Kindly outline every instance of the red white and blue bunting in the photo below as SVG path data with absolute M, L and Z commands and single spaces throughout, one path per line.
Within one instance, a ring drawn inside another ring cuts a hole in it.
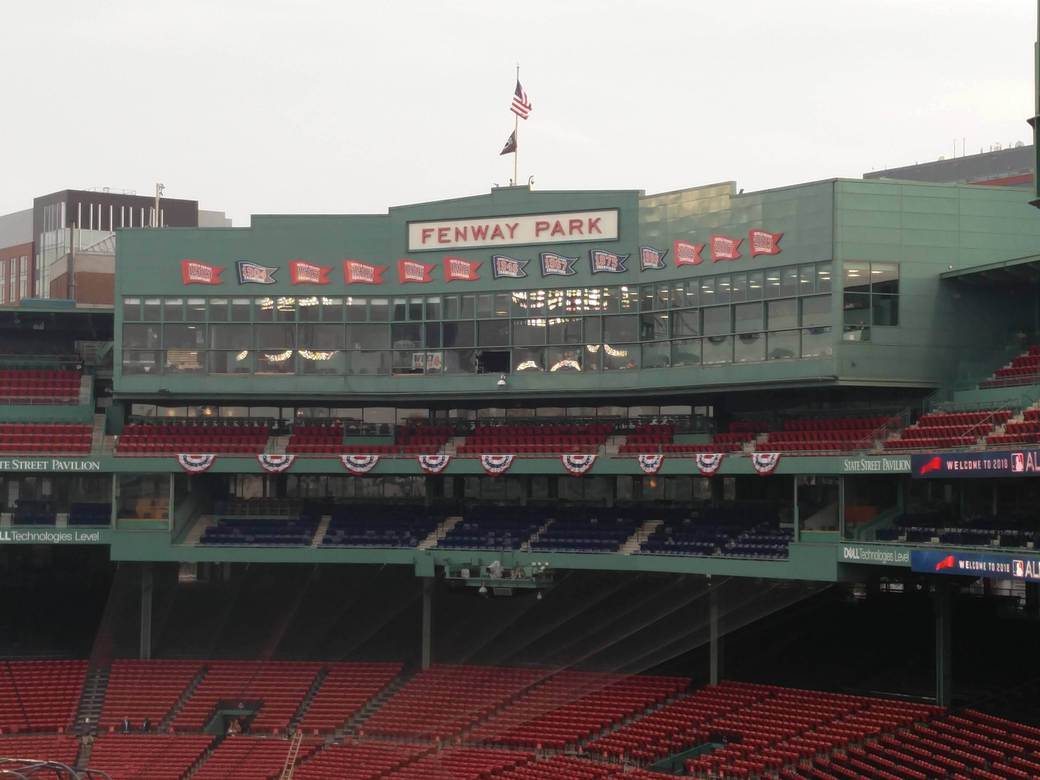
M 775 469 L 780 459 L 780 453 L 776 452 L 754 452 L 751 456 L 753 465 L 756 472 L 760 475 L 765 476 L 771 474 Z
M 291 454 L 273 454 L 263 453 L 257 455 L 257 459 L 261 467 L 266 471 L 270 473 L 280 473 L 289 469 L 292 465 L 296 456 Z
M 724 458 L 724 453 L 697 453 L 695 458 L 697 467 L 701 475 L 708 477 L 713 476 L 719 469 Z
M 561 457 L 562 464 L 568 473 L 574 476 L 579 476 L 585 473 L 591 469 L 597 459 L 597 455 L 593 454 L 563 454 Z
M 444 470 L 449 464 L 451 459 L 450 455 L 441 453 L 437 454 L 417 455 L 419 465 L 422 471 L 427 474 L 438 474 Z
M 198 474 L 207 471 L 213 464 L 216 458 L 216 454 L 178 454 L 177 459 L 178 463 L 185 472 L 189 474 Z
M 638 457 L 638 464 L 644 473 L 652 475 L 657 473 L 660 469 L 663 463 L 664 457 L 662 454 L 640 454 Z
M 345 455 L 341 455 L 340 459 L 344 467 L 353 475 L 358 476 L 366 474 L 372 470 L 378 463 L 380 459 L 380 455 L 364 454 L 349 454 Z
M 480 459 L 481 464 L 488 476 L 498 476 L 504 473 L 509 469 L 513 462 L 515 455 L 510 454 L 506 455 L 500 454 L 481 454 Z

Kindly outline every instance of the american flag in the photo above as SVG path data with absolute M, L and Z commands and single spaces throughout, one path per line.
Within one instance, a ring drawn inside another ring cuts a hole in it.
M 511 109 L 519 118 L 527 119 L 532 108 L 528 98 L 518 79 L 516 85 L 515 92 L 512 100 Z

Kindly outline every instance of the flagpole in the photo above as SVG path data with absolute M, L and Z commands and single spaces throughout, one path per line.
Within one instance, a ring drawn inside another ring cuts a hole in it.
M 519 146 L 518 139 L 518 123 L 519 115 L 514 111 L 514 141 L 515 145 L 514 152 L 514 168 L 513 185 L 518 187 L 518 150 Z M 517 62 L 516 69 L 516 80 L 519 84 L 519 65 Z

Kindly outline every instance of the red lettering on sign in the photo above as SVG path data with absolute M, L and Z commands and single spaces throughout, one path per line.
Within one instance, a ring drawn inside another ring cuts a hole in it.
M 583 220 L 579 219 L 571 219 L 569 222 L 569 233 L 572 235 L 576 234 L 581 235 L 583 234 L 583 229 L 584 225 Z
M 547 231 L 550 227 L 550 222 L 542 220 L 538 220 L 535 224 L 536 237 L 540 236 L 543 232 Z
M 472 227 L 472 235 L 474 240 L 485 240 L 487 236 L 488 232 L 488 225 L 485 224 L 481 225 Z
M 592 235 L 593 233 L 602 234 L 602 231 L 600 227 L 601 217 L 595 218 L 588 218 L 588 234 Z
M 454 240 L 458 242 L 467 240 L 467 228 L 464 226 L 460 227 L 456 227 L 455 230 Z
M 437 229 L 437 237 L 438 243 L 448 243 L 450 240 L 450 229 L 446 227 L 441 227 Z
M 423 228 L 422 231 L 422 240 L 421 238 L 422 243 L 426 243 L 432 236 L 434 232 L 432 228 Z
M 495 225 L 490 236 L 491 240 L 500 239 L 504 240 L 505 236 L 500 224 L 495 224 Z
M 514 238 L 517 229 L 520 223 L 507 223 L 506 225 L 508 232 L 509 230 L 509 235 L 510 239 Z

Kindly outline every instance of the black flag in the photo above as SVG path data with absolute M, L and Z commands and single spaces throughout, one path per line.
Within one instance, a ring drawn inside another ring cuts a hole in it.
M 516 131 L 512 132 L 500 153 L 500 156 L 516 152 L 517 148 Z

